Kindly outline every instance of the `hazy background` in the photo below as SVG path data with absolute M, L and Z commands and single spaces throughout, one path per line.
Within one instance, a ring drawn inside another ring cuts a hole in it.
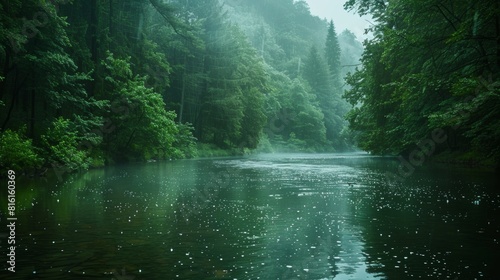
M 365 39 L 370 37 L 369 34 L 364 34 L 364 30 L 370 25 L 368 17 L 361 17 L 353 11 L 345 11 L 343 7 L 345 0 L 306 0 L 310 7 L 311 14 L 319 16 L 321 18 L 325 18 L 328 20 L 333 20 L 336 28 L 336 33 L 341 33 L 344 29 L 348 29 L 355 34 L 358 40 L 362 41 Z

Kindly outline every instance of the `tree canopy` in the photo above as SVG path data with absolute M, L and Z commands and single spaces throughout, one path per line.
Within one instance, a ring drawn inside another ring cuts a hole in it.
M 0 4 L 2 23 L 0 27 L 0 99 L 1 147 L 0 164 L 2 168 L 24 165 L 33 171 L 45 167 L 54 167 L 63 173 L 116 162 L 190 157 L 200 155 L 214 155 L 213 150 L 225 154 L 239 154 L 262 148 L 262 143 L 270 144 L 271 150 L 316 151 L 344 150 L 351 148 L 344 134 L 346 103 L 341 100 L 342 84 L 341 61 L 343 49 L 360 49 L 360 42 L 343 40 L 341 45 L 333 24 L 312 15 L 306 1 L 224 1 L 149 0 L 63 1 L 15 0 Z
M 498 73 L 500 62 L 500 35 L 498 27 L 500 11 L 497 1 L 438 1 L 434 0 L 418 1 L 371 1 L 351 0 L 346 3 L 347 8 L 356 10 L 361 14 L 371 14 L 376 22 L 371 29 L 375 37 L 365 44 L 365 51 L 362 58 L 363 66 L 347 78 L 350 88 L 344 96 L 354 107 L 348 114 L 349 126 L 358 133 L 358 143 L 361 148 L 377 153 L 403 153 L 414 149 L 422 139 L 432 139 L 431 133 L 437 129 L 445 130 L 446 142 L 438 147 L 436 153 L 444 151 L 478 152 L 489 158 L 499 160 L 500 116 Z

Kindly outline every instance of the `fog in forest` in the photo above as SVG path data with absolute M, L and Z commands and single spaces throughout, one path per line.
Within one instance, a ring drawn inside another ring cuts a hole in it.
M 0 3 L 0 179 L 5 187 L 0 192 L 1 209 L 0 258 L 4 264 L 1 279 L 283 279 L 499 279 L 495 260 L 499 251 L 500 177 L 500 6 L 498 0 L 404 0 L 26 0 L 8 0 Z

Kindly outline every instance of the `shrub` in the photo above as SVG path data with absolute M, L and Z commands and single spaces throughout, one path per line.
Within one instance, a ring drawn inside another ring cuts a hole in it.
M 41 161 L 34 148 L 31 139 L 27 139 L 22 136 L 22 132 L 18 132 L 7 130 L 0 135 L 0 167 L 3 168 L 13 169 L 16 171 L 26 171 L 32 169 L 40 168 Z
M 53 121 L 51 126 L 47 130 L 46 134 L 42 135 L 42 142 L 44 150 L 46 153 L 45 158 L 52 164 L 63 165 L 67 170 L 74 171 L 80 169 L 87 169 L 91 161 L 86 152 L 78 149 L 78 139 L 76 129 L 69 120 L 59 117 Z
M 197 139 L 194 137 L 192 133 L 194 129 L 191 124 L 187 123 L 185 124 L 177 124 L 178 131 L 172 148 L 175 150 L 176 158 L 191 158 L 197 156 L 197 150 L 196 143 Z

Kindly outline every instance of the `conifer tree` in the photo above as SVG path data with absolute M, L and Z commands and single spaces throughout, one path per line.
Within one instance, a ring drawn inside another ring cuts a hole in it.
M 325 48 L 325 56 L 327 65 L 329 70 L 332 83 L 332 88 L 337 94 L 341 94 L 342 87 L 341 82 L 341 67 L 340 62 L 341 52 L 337 36 L 334 25 L 333 20 L 329 24 L 328 31 L 326 39 Z

